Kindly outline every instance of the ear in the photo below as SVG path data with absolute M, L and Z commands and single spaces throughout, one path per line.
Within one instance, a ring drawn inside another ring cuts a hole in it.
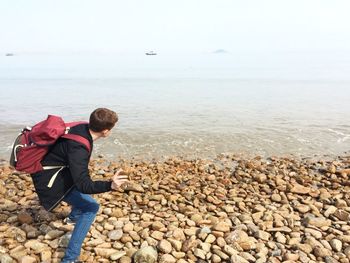
M 104 137 L 109 135 L 110 131 L 109 129 L 106 129 L 101 132 Z

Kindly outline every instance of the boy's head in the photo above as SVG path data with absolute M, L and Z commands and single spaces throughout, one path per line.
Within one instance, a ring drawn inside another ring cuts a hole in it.
M 113 111 L 106 108 L 98 108 L 92 112 L 90 116 L 89 125 L 89 129 L 94 132 L 99 133 L 101 133 L 103 137 L 105 137 L 109 135 L 111 129 L 114 127 L 118 120 L 118 118 L 117 114 Z

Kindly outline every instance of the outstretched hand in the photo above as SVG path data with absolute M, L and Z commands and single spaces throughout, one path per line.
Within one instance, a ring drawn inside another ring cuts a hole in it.
M 112 178 L 112 184 L 111 186 L 113 190 L 116 190 L 120 188 L 120 186 L 127 182 L 128 182 L 128 177 L 127 173 L 126 173 L 121 169 L 119 169 Z

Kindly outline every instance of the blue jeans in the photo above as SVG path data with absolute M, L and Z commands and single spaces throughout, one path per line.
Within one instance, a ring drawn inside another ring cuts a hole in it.
M 68 214 L 68 218 L 73 222 L 76 223 L 82 213 L 82 211 L 80 209 L 76 208 L 77 209 L 72 209 L 69 215 Z
M 61 263 L 72 262 L 78 259 L 80 254 L 82 245 L 85 238 L 92 224 L 99 209 L 99 204 L 90 195 L 81 193 L 75 187 L 63 200 L 72 206 L 72 210 L 69 218 L 76 222 L 75 226 L 73 230 L 72 235 L 67 248 L 66 247 L 65 255 L 62 260 Z

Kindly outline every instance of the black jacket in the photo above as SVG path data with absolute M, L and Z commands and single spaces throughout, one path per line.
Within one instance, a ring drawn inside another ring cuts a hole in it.
M 94 194 L 106 192 L 111 190 L 111 181 L 92 181 L 90 177 L 88 167 L 90 156 L 90 154 L 84 145 L 78 142 L 72 140 L 60 138 L 50 150 L 41 163 L 44 166 L 68 166 L 59 172 L 52 186 L 48 188 L 49 181 L 59 169 L 47 170 L 41 171 L 32 175 L 33 182 L 41 204 L 43 205 L 46 210 L 50 211 L 56 207 L 74 186 L 79 191 L 88 194 Z M 84 137 L 90 141 L 92 151 L 93 141 L 88 128 L 88 124 L 80 124 L 70 129 L 69 133 L 76 134 Z

